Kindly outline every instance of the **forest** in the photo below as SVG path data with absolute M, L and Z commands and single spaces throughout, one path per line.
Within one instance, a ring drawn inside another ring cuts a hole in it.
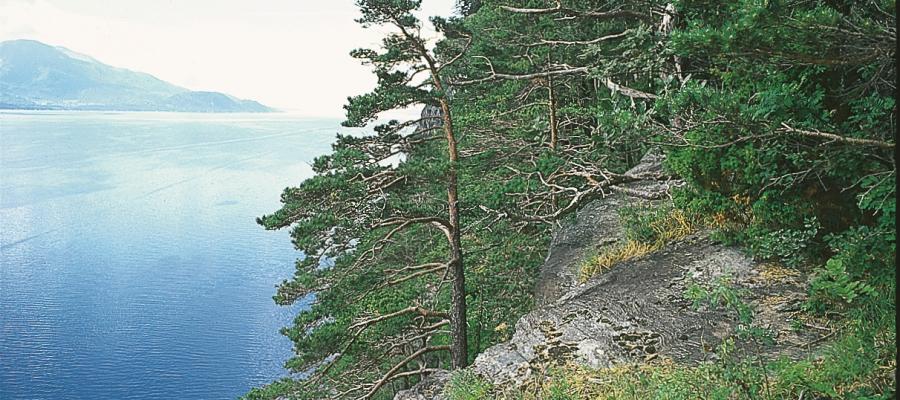
M 456 15 L 418 18 L 419 0 L 357 0 L 359 23 L 383 34 L 380 48 L 354 50 L 351 55 L 372 69 L 379 83 L 373 91 L 348 98 L 344 126 L 363 127 L 379 121 L 370 135 L 338 135 L 331 153 L 314 161 L 315 176 L 283 191 L 281 208 L 257 219 L 265 229 L 289 229 L 295 246 L 303 255 L 292 278 L 281 283 L 274 301 L 285 306 L 307 300 L 312 304 L 281 332 L 294 343 L 294 356 L 285 362 L 293 375 L 247 393 L 247 399 L 389 399 L 437 374 L 448 373 L 440 399 L 712 398 L 779 399 L 893 398 L 896 371 L 895 276 L 896 9 L 891 0 L 459 0 Z M 581 269 L 582 281 L 597 279 L 627 259 L 639 259 L 687 236 L 701 236 L 789 274 L 802 275 L 804 296 L 790 322 L 796 331 L 813 330 L 821 336 L 802 356 L 770 356 L 765 351 L 735 350 L 735 342 L 769 343 L 771 333 L 755 321 L 754 307 L 724 281 L 682 293 L 696 306 L 732 309 L 738 322 L 728 337 L 710 348 L 714 361 L 687 364 L 663 357 L 595 368 L 564 361 L 531 374 L 524 383 L 501 385 L 467 367 L 486 349 L 510 339 L 520 318 L 538 306 L 533 293 L 554 234 L 588 204 L 620 194 L 652 201 L 653 206 L 624 208 L 620 218 L 629 239 L 623 246 L 601 249 L 594 267 Z M 663 191 L 645 191 L 627 185 L 637 178 L 628 172 L 650 153 L 662 159 Z M 381 121 L 380 113 L 412 107 L 425 110 L 418 119 Z

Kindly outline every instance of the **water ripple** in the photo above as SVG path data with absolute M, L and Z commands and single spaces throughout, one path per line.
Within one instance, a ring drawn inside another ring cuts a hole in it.
M 291 275 L 293 262 L 298 256 L 284 232 L 267 232 L 255 225 L 254 217 L 275 210 L 282 188 L 310 174 L 309 164 L 316 155 L 329 151 L 329 143 L 338 129 L 336 121 L 295 120 L 262 116 L 198 121 L 193 119 L 80 113 L 74 116 L 37 113 L 5 119 L 0 140 L 0 182 L 4 188 L 0 220 L 0 399 L 86 399 L 233 398 L 287 373 L 281 366 L 292 350 L 289 341 L 277 333 L 303 305 L 292 308 L 277 307 L 272 300 L 274 284 Z M 80 190 L 86 178 L 104 190 Z

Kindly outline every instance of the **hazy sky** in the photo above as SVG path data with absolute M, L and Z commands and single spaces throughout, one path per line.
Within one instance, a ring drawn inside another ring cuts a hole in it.
M 65 47 L 111 65 L 149 73 L 169 82 L 195 90 L 221 91 L 239 97 L 257 100 L 267 105 L 312 116 L 341 116 L 346 97 L 364 92 L 373 87 L 375 80 L 370 71 L 348 55 L 353 48 L 377 46 L 381 37 L 377 31 L 360 27 L 354 20 L 359 14 L 352 0 L 0 0 L 0 41 L 25 38 Z M 448 15 L 452 12 L 454 0 L 423 0 L 423 15 Z

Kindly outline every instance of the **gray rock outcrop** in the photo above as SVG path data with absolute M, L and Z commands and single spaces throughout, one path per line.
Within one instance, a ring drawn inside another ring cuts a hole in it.
M 472 367 L 475 372 L 496 384 L 519 386 L 548 367 L 573 362 L 577 364 L 598 368 L 629 362 L 645 362 L 666 358 L 681 363 L 694 363 L 715 358 L 715 348 L 727 337 L 733 334 L 738 321 L 736 313 L 727 308 L 694 307 L 684 294 L 690 285 L 710 285 L 729 276 L 735 290 L 747 290 L 743 300 L 756 309 L 755 325 L 769 330 L 776 342 L 763 351 L 768 354 L 792 354 L 814 339 L 795 333 L 791 328 L 790 312 L 796 311 L 805 294 L 805 277 L 780 273 L 777 266 L 756 263 L 734 248 L 718 245 L 701 235 L 686 238 L 646 257 L 622 263 L 570 291 L 557 300 L 532 311 L 518 321 L 512 340 L 490 348 L 478 356 Z
M 661 197 L 673 187 L 680 185 L 681 181 L 669 179 L 664 173 L 662 167 L 663 157 L 655 150 L 646 154 L 637 165 L 623 175 L 639 179 L 617 187 L 606 197 L 588 203 L 576 212 L 575 219 L 564 224 L 554 231 L 547 257 L 540 270 L 540 274 L 535 287 L 535 302 L 540 306 L 554 301 L 578 284 L 579 274 L 578 266 L 585 257 L 596 249 L 624 239 L 624 234 L 619 217 L 619 210 L 623 207 L 640 203 L 660 203 L 657 198 Z M 636 197 L 638 193 L 644 197 Z
M 429 375 L 420 382 L 408 389 L 399 392 L 394 396 L 394 400 L 444 400 L 448 397 L 443 394 L 443 390 L 450 377 L 450 371 L 442 370 Z
M 572 363 L 598 368 L 631 362 L 648 362 L 666 358 L 681 363 L 694 363 L 715 358 L 715 348 L 727 337 L 733 335 L 738 322 L 736 313 L 727 307 L 695 307 L 684 295 L 692 284 L 708 288 L 723 284 L 743 293 L 742 299 L 755 310 L 754 325 L 766 329 L 776 343 L 760 351 L 769 354 L 795 354 L 814 339 L 791 330 L 791 315 L 805 297 L 806 277 L 771 264 L 757 263 L 736 248 L 716 244 L 701 233 L 690 236 L 642 258 L 623 262 L 584 283 L 578 281 L 580 264 L 593 250 L 624 239 L 618 212 L 622 207 L 640 202 L 661 202 L 659 194 L 678 184 L 662 175 L 661 156 L 651 153 L 625 175 L 643 178 L 622 187 L 615 193 L 586 205 L 576 213 L 576 217 L 556 230 L 535 291 L 538 308 L 520 319 L 511 340 L 488 349 L 477 357 L 470 369 L 495 384 L 518 386 L 541 374 L 548 366 Z
M 597 249 L 625 239 L 618 212 L 622 207 L 643 202 L 661 203 L 669 189 L 680 183 L 664 176 L 661 166 L 661 156 L 651 152 L 626 174 L 640 179 L 617 188 L 614 193 L 585 205 L 576 214 L 574 219 L 561 224 L 555 232 L 535 290 L 537 308 L 520 319 L 510 340 L 492 347 L 480 354 L 469 369 L 494 384 L 507 388 L 520 386 L 543 377 L 548 367 L 572 363 L 597 368 L 608 367 L 623 363 L 645 363 L 668 359 L 678 363 L 693 364 L 716 359 L 716 348 L 726 338 L 734 335 L 740 320 L 732 307 L 697 306 L 684 295 L 689 288 L 700 287 L 710 290 L 727 287 L 740 293 L 740 299 L 754 310 L 753 326 L 768 332 L 773 342 L 763 348 L 753 341 L 738 341 L 738 348 L 753 346 L 754 354 L 797 356 L 803 354 L 819 338 L 792 329 L 792 317 L 805 297 L 807 276 L 772 264 L 756 262 L 736 248 L 717 244 L 701 232 L 676 241 L 649 255 L 620 263 L 583 283 L 579 282 L 580 268 L 585 258 Z M 439 388 L 445 384 L 449 374 L 436 374 L 396 397 L 405 400 L 443 399 Z

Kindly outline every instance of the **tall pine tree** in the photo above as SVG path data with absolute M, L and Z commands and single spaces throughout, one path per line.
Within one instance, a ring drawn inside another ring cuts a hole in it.
M 283 208 L 257 220 L 268 229 L 291 227 L 295 245 L 306 254 L 294 278 L 281 284 L 276 300 L 287 305 L 307 296 L 315 296 L 311 308 L 298 316 L 296 325 L 285 332 L 295 343 L 296 356 L 288 363 L 292 369 L 312 373 L 296 396 L 373 398 L 400 381 L 401 388 L 441 367 L 459 368 L 468 365 L 468 337 L 458 175 L 459 153 L 449 100 L 450 91 L 442 77 L 445 65 L 461 57 L 467 39 L 457 31 L 454 21 L 433 18 L 434 29 L 446 40 L 441 52 L 433 51 L 435 39 L 424 37 L 422 23 L 414 14 L 421 2 L 409 0 L 359 0 L 360 22 L 365 27 L 380 26 L 388 30 L 380 49 L 356 49 L 350 55 L 373 67 L 379 83 L 372 92 L 347 99 L 345 127 L 363 127 L 375 121 L 382 112 L 413 107 L 431 106 L 441 111 L 407 121 L 392 120 L 374 128 L 375 134 L 339 135 L 333 154 L 316 159 L 314 166 L 316 175 L 282 194 Z M 455 38 L 463 47 L 454 48 Z

